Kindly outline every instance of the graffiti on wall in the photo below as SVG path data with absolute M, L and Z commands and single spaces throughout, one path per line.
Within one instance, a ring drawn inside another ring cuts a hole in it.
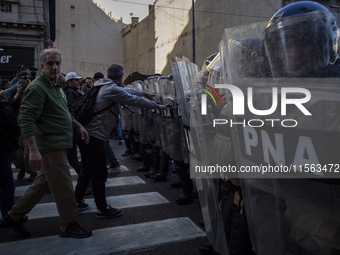
M 79 69 L 85 72 L 93 73 L 98 72 L 106 72 L 109 66 L 104 64 L 96 63 L 82 62 L 79 67 Z

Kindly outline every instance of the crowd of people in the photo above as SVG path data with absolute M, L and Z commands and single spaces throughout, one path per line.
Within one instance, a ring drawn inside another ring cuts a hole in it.
M 45 49 L 40 56 L 40 61 L 42 69 L 41 74 L 32 82 L 30 70 L 21 70 L 13 81 L 14 85 L 9 88 L 4 87 L 1 96 L 10 106 L 14 121 L 18 120 L 23 146 L 26 150 L 25 158 L 27 163 L 25 169 L 29 169 L 35 175 L 33 184 L 26 191 L 16 203 L 14 203 L 14 183 L 11 165 L 10 143 L 5 141 L 2 151 L 6 170 L 0 173 L 5 175 L 1 180 L 1 209 L 2 215 L 1 224 L 13 228 L 20 236 L 25 237 L 29 236 L 30 232 L 24 228 L 23 222 L 27 220 L 27 214 L 49 190 L 52 194 L 57 205 L 60 218 L 60 236 L 82 238 L 91 236 L 92 232 L 83 229 L 76 220 L 77 212 L 89 208 L 83 199 L 91 182 L 91 187 L 97 208 L 96 217 L 101 218 L 117 217 L 122 214 L 122 210 L 114 208 L 107 204 L 105 193 L 105 183 L 108 175 L 105 152 L 109 135 L 119 120 L 120 110 L 120 104 L 124 104 L 148 108 L 169 109 L 169 105 L 160 105 L 150 100 L 154 95 L 138 90 L 122 88 L 123 82 L 124 70 L 122 66 L 114 64 L 109 67 L 106 79 L 102 73 L 96 73 L 93 78 L 85 78 L 80 91 L 80 82 L 82 78 L 73 72 L 68 73 L 64 78 L 61 73 L 62 57 L 60 50 L 54 49 Z M 96 115 L 84 127 L 76 119 L 71 116 L 69 107 L 93 87 L 98 87 L 99 91 L 95 103 L 96 110 L 107 106 L 107 110 Z M 79 175 L 77 185 L 74 192 L 68 164 L 72 165 Z M 2 133 L 3 139 L 18 135 L 8 132 Z M 78 161 L 77 147 L 79 147 L 82 161 Z M 117 160 L 115 167 L 120 166 Z M 100 80 L 93 84 L 95 79 Z

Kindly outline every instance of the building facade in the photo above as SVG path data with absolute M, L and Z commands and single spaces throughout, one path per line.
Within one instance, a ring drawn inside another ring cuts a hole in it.
M 107 67 L 114 63 L 123 64 L 124 53 L 122 31 L 125 24 L 120 20 L 116 20 L 111 18 L 98 6 L 92 0 L 58 0 L 56 3 L 56 39 L 54 44 L 63 54 L 63 62 L 62 71 L 65 75 L 69 72 L 74 72 L 83 77 L 93 77 L 94 72 L 102 72 L 106 76 Z
M 217 52 L 225 28 L 265 21 L 269 21 L 273 14 L 284 6 L 297 1 L 295 0 L 272 0 L 268 1 L 258 0 L 248 1 L 250 0 L 216 0 L 212 1 L 198 0 L 191 1 L 173 0 L 156 0 L 154 6 L 150 7 L 149 16 L 137 24 L 127 26 L 123 31 L 125 56 L 124 63 L 128 73 L 137 72 L 148 74 L 159 73 L 165 75 L 171 73 L 170 61 L 175 57 L 180 57 L 185 56 L 201 67 L 206 57 Z M 339 17 L 340 5 L 338 0 L 322 0 L 318 2 L 329 8 L 339 23 Z
M 180 57 L 185 56 L 195 63 L 200 67 L 203 63 L 205 58 L 218 51 L 218 45 L 222 38 L 223 32 L 225 28 L 259 21 L 268 20 L 274 12 L 280 8 L 282 1 L 280 0 L 271 1 L 270 5 L 264 1 L 257 0 L 250 2 L 245 0 L 241 1 L 225 0 L 208 1 L 200 0 L 191 1 L 171 0 L 157 0 L 150 10 L 149 16 L 133 27 L 130 25 L 124 29 L 124 51 L 129 53 L 129 58 L 124 60 L 124 64 L 129 72 L 139 72 L 144 73 L 148 69 L 148 74 L 159 73 L 163 75 L 167 75 L 171 73 L 170 61 L 175 57 Z M 138 47 L 131 48 L 132 41 L 138 41 Z M 154 45 L 152 46 L 148 45 L 151 41 Z M 151 60 L 148 64 L 145 60 Z M 140 60 L 142 55 L 144 60 Z
M 27 68 L 40 68 L 39 57 L 40 52 L 45 48 L 50 46 L 54 38 L 53 27 L 53 21 L 50 20 L 50 13 L 53 19 L 54 7 L 54 1 L 32 0 L 8 0 L 4 1 L 0 1 L 0 77 L 10 79 L 15 76 L 19 66 L 23 66 Z

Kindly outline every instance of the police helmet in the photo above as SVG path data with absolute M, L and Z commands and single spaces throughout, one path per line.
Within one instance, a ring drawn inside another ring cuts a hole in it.
M 270 66 L 274 77 L 302 77 L 307 76 L 311 73 L 319 70 L 330 64 L 334 64 L 337 59 L 338 53 L 339 34 L 339 29 L 334 17 L 327 8 L 322 5 L 315 2 L 307 1 L 300 1 L 286 6 L 279 10 L 270 20 L 267 27 L 264 32 L 264 41 L 269 60 Z
M 263 41 L 261 38 L 253 37 L 240 40 L 229 40 L 228 46 L 229 48 L 230 61 L 233 63 L 233 73 L 234 77 L 256 78 L 263 77 L 270 77 L 270 70 L 267 58 Z

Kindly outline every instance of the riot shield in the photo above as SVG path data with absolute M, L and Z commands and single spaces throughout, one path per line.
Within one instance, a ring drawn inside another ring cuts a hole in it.
M 153 141 L 158 148 L 162 147 L 162 143 L 161 142 L 163 138 L 163 136 L 162 138 L 163 132 L 160 113 L 158 109 L 151 109 L 150 111 L 149 109 L 150 119 L 151 123 L 152 121 L 153 130 L 154 134 Z M 150 83 L 149 92 L 156 95 L 153 99 L 157 104 L 161 103 L 161 91 L 160 85 L 158 81 L 159 78 L 155 76 L 150 79 Z
M 170 111 L 168 110 L 161 110 L 163 111 L 158 111 L 161 121 L 160 125 L 161 125 L 162 132 L 161 139 L 162 149 L 165 153 L 169 155 L 170 150 L 169 147 L 172 141 L 171 140 L 171 136 L 168 135 L 167 122 L 167 116 Z M 161 104 L 165 104 L 166 103 L 164 102 L 169 100 L 164 100 L 165 96 L 164 95 L 164 91 L 167 90 L 163 87 L 167 85 L 168 80 L 166 76 L 161 76 L 163 77 L 159 77 L 158 81 L 157 81 L 159 85 L 161 95 L 160 98 L 160 102 Z
M 145 128 L 146 134 L 146 144 L 152 144 L 155 142 L 156 138 L 155 130 L 155 126 L 153 114 L 155 111 L 148 109 L 143 109 L 143 112 L 144 122 L 146 126 L 146 130 Z M 155 89 L 154 84 L 155 82 L 158 78 L 158 76 L 153 76 L 147 78 L 144 83 L 145 85 L 145 91 L 150 93 L 153 94 L 154 94 L 155 91 L 153 90 Z
M 146 123 L 147 123 L 145 115 L 146 110 L 142 108 L 138 107 L 134 107 L 134 113 L 135 111 L 134 118 L 134 124 L 137 131 L 138 129 L 140 136 L 140 143 L 143 144 L 147 144 L 147 128 Z M 145 85 L 143 82 L 134 82 L 133 84 L 135 89 L 138 89 L 144 91 L 146 90 Z
M 123 107 L 121 110 L 121 120 L 122 130 L 125 131 L 133 130 L 134 129 L 134 125 L 133 118 L 134 113 L 132 109 L 134 107 L 128 106 L 123 106 Z M 126 86 L 124 87 L 126 88 L 130 88 L 134 87 L 130 84 Z
M 195 178 L 207 235 L 211 243 L 216 251 L 222 254 L 229 254 L 228 247 L 226 240 L 222 219 L 218 207 L 217 190 L 214 179 L 206 177 L 204 172 L 199 176 L 194 173 L 195 166 L 202 166 L 211 160 L 212 141 L 207 139 L 203 127 L 202 123 L 206 124 L 210 121 L 209 117 L 204 120 L 201 115 L 201 89 L 202 85 L 197 66 L 186 59 L 180 59 L 176 58 L 172 63 L 172 68 L 179 106 L 181 110 L 183 123 L 185 128 L 187 142 L 190 153 L 190 174 L 192 178 Z M 205 146 L 199 146 L 203 144 Z
M 160 77 L 159 82 L 161 86 L 162 96 L 162 104 L 166 104 L 170 103 L 172 109 L 165 110 L 161 113 L 164 126 L 163 127 L 165 145 L 164 151 L 169 155 L 171 159 L 178 161 L 183 161 L 183 156 L 181 146 L 181 142 L 179 126 L 178 120 L 178 108 L 175 102 L 175 89 L 173 81 L 168 78 L 170 77 Z
M 134 132 L 140 135 L 139 114 L 140 116 L 141 109 L 140 111 L 138 107 L 132 107 L 133 115 L 133 126 Z M 131 84 L 131 85 L 134 89 L 143 91 L 144 89 L 143 90 L 144 85 L 142 81 L 136 81 Z
M 320 70 L 313 69 L 312 76 L 299 74 L 304 78 L 279 76 L 283 73 L 296 76 L 297 70 L 292 71 L 292 60 L 287 60 L 285 67 L 289 72 L 280 71 L 275 61 L 282 61 L 280 49 L 276 51 L 275 58 L 268 59 L 268 49 L 274 45 L 264 44 L 264 40 L 271 39 L 293 48 L 293 36 L 297 35 L 297 39 L 315 43 L 314 37 L 309 37 L 302 28 L 298 33 L 283 30 L 284 21 L 278 28 L 279 33 L 274 36 L 271 30 L 266 30 L 267 22 L 225 29 L 223 42 L 221 46 L 222 57 L 229 83 L 216 86 L 225 89 L 228 101 L 229 119 L 219 119 L 220 125 L 229 125 L 232 131 L 232 141 L 237 163 L 234 173 L 229 171 L 228 175 L 240 178 L 251 239 L 256 254 L 340 254 L 340 189 L 339 172 L 340 158 L 336 155 L 339 150 L 338 138 L 340 134 L 338 112 L 340 108 L 340 79 L 331 77 L 339 77 L 339 71 L 334 72 L 335 66 L 330 65 Z M 305 15 L 301 19 L 308 20 L 308 15 L 313 17 L 314 13 Z M 319 25 L 309 27 L 317 32 Z M 288 57 L 290 53 L 286 53 L 282 56 Z M 306 68 L 306 62 L 300 68 Z M 296 70 L 300 67 L 295 65 Z

